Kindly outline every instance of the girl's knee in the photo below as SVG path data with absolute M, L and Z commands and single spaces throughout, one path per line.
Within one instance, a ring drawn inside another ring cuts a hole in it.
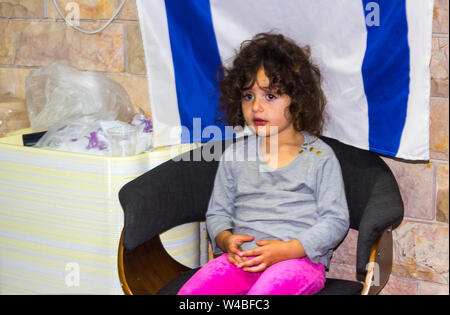
M 289 295 L 310 294 L 314 294 L 318 292 L 323 288 L 325 281 L 325 267 L 321 264 L 314 264 L 307 259 L 294 259 L 280 262 L 271 266 L 265 270 L 254 286 L 250 289 L 248 294 L 257 295 Z
M 253 275 L 249 274 L 238 268 L 228 261 L 227 254 L 223 254 L 206 264 L 190 278 L 180 290 L 178 294 L 181 295 L 206 295 L 213 294 L 217 295 L 228 294 L 245 294 L 251 286 L 256 280 Z

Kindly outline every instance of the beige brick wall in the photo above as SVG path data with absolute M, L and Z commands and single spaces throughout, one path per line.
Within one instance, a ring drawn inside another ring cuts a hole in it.
M 38 69 L 52 61 L 57 61 L 81 70 L 97 71 L 102 73 L 121 84 L 130 96 L 133 106 L 141 108 L 147 115 L 151 117 L 144 56 L 140 31 L 137 19 L 137 13 L 135 0 L 127 0 L 126 4 L 116 20 L 102 32 L 96 35 L 86 35 L 74 30 L 66 24 L 56 11 L 51 0 L 0 0 L 0 29 L 2 33 L 0 37 L 0 95 L 7 94 L 18 98 L 25 99 L 25 79 L 33 69 Z M 96 29 L 108 20 L 120 4 L 121 0 L 57 0 L 61 9 L 64 13 L 67 2 L 78 2 L 80 9 L 81 27 L 90 30 Z M 29 123 L 27 117 L 21 117 L 24 108 L 9 107 L 3 102 L 0 108 L 0 137 L 13 129 L 28 127 Z
M 124 86 L 131 98 L 133 105 L 141 108 L 150 116 L 149 100 L 142 42 L 138 24 L 135 0 L 128 0 L 117 19 L 102 33 L 92 36 L 82 34 L 68 27 L 57 13 L 50 0 L 0 0 L 0 95 L 8 93 L 15 98 L 12 107 L 0 106 L 0 137 L 9 131 L 25 127 L 29 124 L 21 100 L 25 98 L 25 78 L 33 70 L 55 60 L 79 69 L 101 72 Z M 430 129 L 430 140 L 431 160 L 424 162 L 410 162 L 398 159 L 383 157 L 397 178 L 405 205 L 405 220 L 394 232 L 394 266 L 390 281 L 381 294 L 448 294 L 449 246 L 449 174 L 449 90 L 448 16 L 449 8 L 448 0 L 435 0 L 431 70 Z M 63 10 L 67 2 L 76 2 L 80 4 L 81 28 L 94 29 L 106 21 L 120 4 L 120 0 L 57 0 Z M 357 232 L 351 230 L 343 244 L 334 256 L 330 276 L 347 279 L 355 279 L 355 251 Z
M 435 0 L 432 46 L 431 75 L 430 120 L 430 161 L 421 162 L 419 161 L 411 162 L 395 158 L 383 157 L 397 179 L 405 206 L 405 218 L 403 222 L 394 232 L 394 252 L 393 271 L 389 281 L 381 294 L 449 294 L 449 110 L 449 52 L 448 48 L 449 4 L 448 0 Z M 357 231 L 350 231 L 342 246 L 334 255 L 330 272 L 330 276 L 355 280 L 355 252 L 357 237 Z

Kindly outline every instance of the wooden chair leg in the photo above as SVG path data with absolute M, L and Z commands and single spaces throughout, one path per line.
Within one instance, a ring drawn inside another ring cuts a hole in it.
M 123 230 L 122 233 L 118 253 L 118 267 L 119 277 L 124 293 L 128 295 L 154 295 L 171 280 L 190 269 L 189 267 L 183 265 L 172 258 L 163 247 L 159 235 L 145 243 L 128 253 L 124 251 L 123 242 Z

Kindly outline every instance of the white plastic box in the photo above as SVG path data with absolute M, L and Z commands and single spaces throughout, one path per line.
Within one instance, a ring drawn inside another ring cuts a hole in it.
M 56 151 L 23 146 L 22 134 L 32 131 L 28 129 L 19 131 L 0 139 L 0 294 L 123 294 L 117 273 L 117 251 L 123 224 L 123 212 L 118 199 L 118 192 L 123 185 L 131 180 L 174 156 L 195 148 L 197 144 L 186 144 L 159 148 L 154 151 L 128 157 L 105 157 Z M 207 255 L 207 242 L 201 239 L 200 234 L 206 239 L 204 226 L 200 229 L 200 224 L 194 223 L 180 226 L 163 234 L 161 238 L 166 249 L 177 260 L 190 267 L 196 267 L 204 263 Z

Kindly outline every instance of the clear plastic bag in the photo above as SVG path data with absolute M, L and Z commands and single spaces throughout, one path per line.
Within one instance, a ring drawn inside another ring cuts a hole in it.
M 101 121 L 91 116 L 85 116 L 80 118 L 64 120 L 54 124 L 36 144 L 35 147 L 49 148 L 50 149 L 70 152 L 91 154 L 98 155 L 108 155 L 108 141 L 106 133 L 102 130 Z
M 29 118 L 33 131 L 39 131 L 46 130 L 56 123 L 70 119 L 75 119 L 87 116 L 91 116 L 101 120 L 117 120 L 128 122 L 132 120 L 135 113 L 128 95 L 122 86 L 100 73 L 85 72 L 54 62 L 47 66 L 33 72 L 26 78 L 26 99 Z
M 152 122 L 141 115 L 137 115 L 133 120 L 131 125 L 121 121 L 117 120 L 112 121 L 108 120 L 101 120 L 93 116 L 85 116 L 80 118 L 64 120 L 53 125 L 35 145 L 35 147 L 45 148 L 54 150 L 88 154 L 108 156 L 116 156 L 112 149 L 111 135 L 107 133 L 111 128 L 122 127 L 134 128 L 136 131 L 133 141 L 133 151 L 122 156 L 138 154 L 148 150 L 152 147 L 152 130 L 151 128 Z
M 137 145 L 136 149 L 138 153 L 146 151 L 152 148 L 153 142 L 152 136 L 153 128 L 153 122 L 142 114 L 139 114 L 134 117 L 131 124 L 138 127 L 139 131 L 137 135 Z

